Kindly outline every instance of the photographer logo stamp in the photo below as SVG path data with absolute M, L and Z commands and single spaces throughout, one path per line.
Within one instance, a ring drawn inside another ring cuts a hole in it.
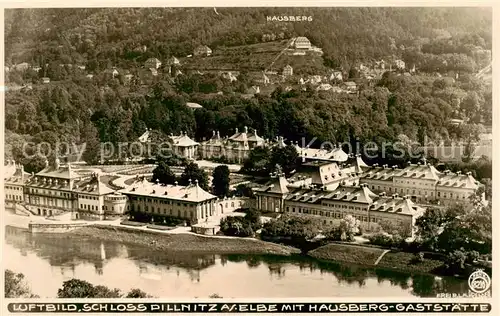
M 489 290 L 491 286 L 491 279 L 487 273 L 486 273 L 482 270 L 477 270 L 470 275 L 468 279 L 468 284 L 471 291 L 478 294 L 482 294 Z

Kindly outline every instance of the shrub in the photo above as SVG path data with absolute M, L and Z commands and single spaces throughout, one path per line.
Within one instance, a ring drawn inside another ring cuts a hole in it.
M 420 263 L 424 262 L 424 254 L 423 252 L 419 252 L 414 254 L 414 257 L 412 261 L 414 263 Z

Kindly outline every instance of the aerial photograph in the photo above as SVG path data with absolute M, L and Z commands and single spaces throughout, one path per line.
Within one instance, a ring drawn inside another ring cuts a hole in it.
M 394 297 L 403 299 L 473 297 L 491 297 L 492 251 L 492 7 L 474 7 L 119 7 L 111 8 L 13 8 L 4 10 L 4 153 L 1 211 L 5 298 L 87 298 L 215 299 L 360 298 Z

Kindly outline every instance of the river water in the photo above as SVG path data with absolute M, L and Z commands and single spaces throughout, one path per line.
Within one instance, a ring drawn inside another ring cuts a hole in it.
M 189 253 L 171 253 L 143 248 L 138 246 L 100 240 L 96 238 L 61 238 L 61 236 L 48 234 L 32 235 L 26 230 L 7 226 L 3 253 L 4 267 L 18 273 L 23 273 L 33 292 L 41 297 L 56 297 L 59 289 L 64 281 L 74 278 L 83 279 L 95 285 L 103 285 L 126 292 L 132 288 L 138 288 L 155 297 L 162 298 L 207 298 L 214 293 L 225 298 L 250 298 L 267 297 L 271 298 L 302 297 L 435 297 L 437 293 L 467 293 L 467 282 L 453 278 L 437 278 L 427 275 L 414 275 L 386 270 L 324 262 L 301 256 L 290 257 L 245 255 L 213 255 Z

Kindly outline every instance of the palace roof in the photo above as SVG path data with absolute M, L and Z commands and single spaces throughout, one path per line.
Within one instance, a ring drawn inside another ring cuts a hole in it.
M 199 187 L 198 183 L 191 184 L 187 186 L 175 185 L 163 185 L 150 182 L 144 179 L 144 180 L 133 184 L 130 188 L 122 192 L 123 194 L 132 195 L 137 195 L 158 198 L 169 199 L 197 203 L 207 201 L 217 197 Z

